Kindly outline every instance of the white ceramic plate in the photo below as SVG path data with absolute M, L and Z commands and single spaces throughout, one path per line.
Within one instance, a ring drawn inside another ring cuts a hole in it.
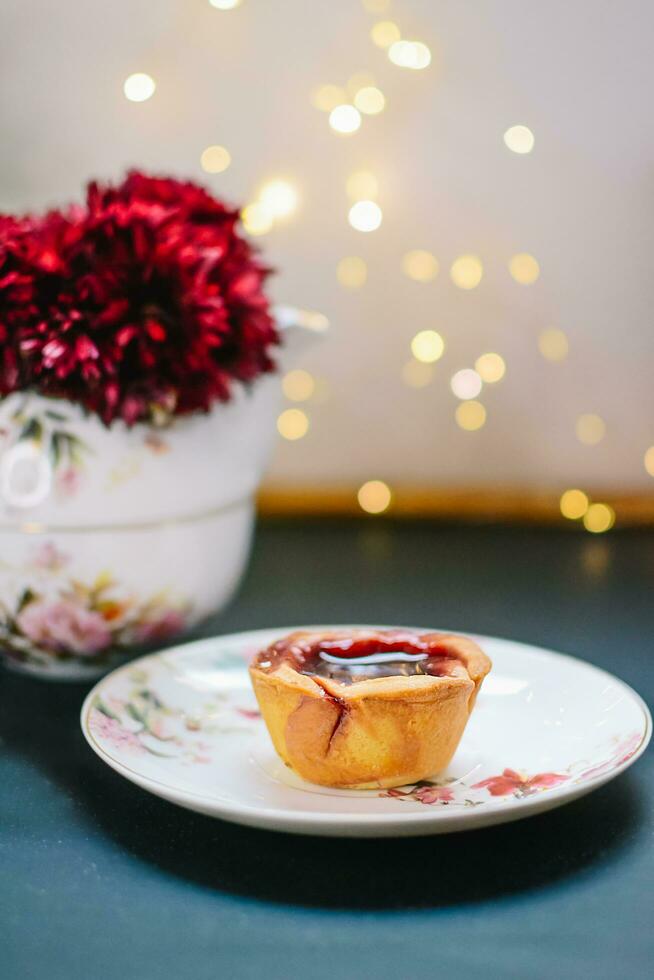
M 454 760 L 446 772 L 422 783 L 388 791 L 333 790 L 304 782 L 283 765 L 274 752 L 250 687 L 246 664 L 253 654 L 292 628 L 236 634 L 194 642 L 136 660 L 103 678 L 87 696 L 81 714 L 82 731 L 94 751 L 113 769 L 142 788 L 181 806 L 234 822 L 281 831 L 332 836 L 400 836 L 460 831 L 517 819 L 567 803 L 614 778 L 641 756 L 651 736 L 652 719 L 641 697 L 617 678 L 576 658 L 503 639 L 476 637 L 494 662 Z

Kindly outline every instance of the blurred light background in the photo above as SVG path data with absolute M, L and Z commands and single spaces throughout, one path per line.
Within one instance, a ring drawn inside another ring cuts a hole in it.
M 68 0 L 4 0 L 0 38 L 1 210 L 22 210 L 78 198 L 88 177 L 116 177 L 129 166 L 193 177 L 232 202 L 245 205 L 244 223 L 278 271 L 271 286 L 274 299 L 327 313 L 334 329 L 284 380 L 285 406 L 277 424 L 281 437 L 268 485 L 313 490 L 344 486 L 369 513 L 387 509 L 397 489 L 504 488 L 515 496 L 555 493 L 564 516 L 585 520 L 588 530 L 607 530 L 614 518 L 601 496 L 648 495 L 654 487 L 654 383 L 652 170 L 654 130 L 648 123 L 654 71 L 651 49 L 654 9 L 648 0 L 549 0 L 545 4 L 507 0 Z

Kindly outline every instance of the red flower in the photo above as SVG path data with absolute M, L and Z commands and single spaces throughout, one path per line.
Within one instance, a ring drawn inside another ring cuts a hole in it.
M 487 788 L 492 796 L 503 796 L 511 794 L 520 797 L 531 795 L 537 791 L 553 787 L 569 779 L 568 775 L 550 772 L 542 773 L 529 777 L 507 767 L 502 774 L 485 779 L 473 785 L 473 789 Z
M 0 217 L 0 397 L 26 388 L 78 402 L 108 423 L 121 417 L 128 425 L 157 416 L 208 410 L 214 401 L 229 399 L 233 381 L 249 382 L 273 366 L 269 351 L 278 340 L 262 285 L 269 271 L 259 263 L 250 246 L 236 230 L 238 214 L 195 184 L 131 173 L 119 186 L 89 185 L 85 208 L 50 213 L 39 219 Z

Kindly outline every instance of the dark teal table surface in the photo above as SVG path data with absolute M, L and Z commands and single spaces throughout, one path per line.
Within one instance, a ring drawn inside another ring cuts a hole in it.
M 0 681 L 0 975 L 6 980 L 144 980 L 240 978 L 463 978 L 637 978 L 651 976 L 653 944 L 652 899 L 654 880 L 652 752 L 614 782 L 574 804 L 521 822 L 464 834 L 421 839 L 344 841 L 290 836 L 241 828 L 187 812 L 146 794 L 104 766 L 83 741 L 77 722 L 83 687 L 48 684 L 2 672 Z M 277 625 L 334 621 L 417 623 L 506 636 L 567 651 L 615 672 L 653 703 L 654 532 L 616 531 L 600 539 L 557 529 L 480 528 L 363 522 L 266 524 L 259 529 L 252 563 L 242 590 L 229 610 L 199 631 L 200 635 Z

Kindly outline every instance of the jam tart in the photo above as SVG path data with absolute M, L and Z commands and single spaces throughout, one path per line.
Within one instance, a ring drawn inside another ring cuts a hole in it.
M 448 765 L 458 746 L 484 677 L 492 667 L 490 660 L 473 640 L 457 635 L 417 632 L 404 629 L 356 629 L 320 632 L 296 632 L 276 642 L 258 654 L 249 671 L 261 712 L 278 755 L 303 779 L 326 786 L 360 789 L 400 786 L 436 775 Z

